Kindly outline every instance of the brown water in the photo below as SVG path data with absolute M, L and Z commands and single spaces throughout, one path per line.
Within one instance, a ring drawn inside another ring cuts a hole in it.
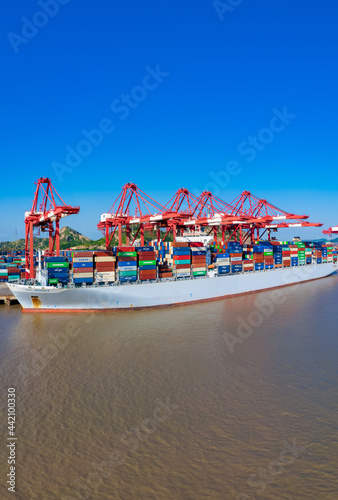
M 168 309 L 83 315 L 21 314 L 18 306 L 0 306 L 1 383 L 1 473 L 0 498 L 26 500 L 69 499 L 197 499 L 338 499 L 338 400 L 337 391 L 338 313 L 337 309 L 338 277 L 334 276 L 320 281 L 280 289 L 278 293 L 267 292 L 205 304 Z M 7 492 L 6 476 L 8 472 L 6 410 L 7 387 L 15 387 L 17 396 L 16 494 Z

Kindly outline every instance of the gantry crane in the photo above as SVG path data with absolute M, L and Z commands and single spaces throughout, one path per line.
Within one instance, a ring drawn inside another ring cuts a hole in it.
M 36 188 L 31 210 L 25 212 L 25 246 L 26 268 L 26 277 L 31 279 L 35 278 L 34 259 L 33 233 L 36 228 L 40 231 L 47 231 L 49 234 L 49 245 L 46 254 L 50 256 L 55 253 L 58 257 L 60 253 L 60 244 L 59 225 L 60 219 L 66 216 L 79 213 L 79 207 L 74 207 L 66 204 L 58 194 L 49 178 L 39 178 L 35 184 Z
M 217 241 L 218 229 L 221 228 L 222 234 L 222 243 L 225 244 L 225 232 L 229 233 L 228 240 L 233 238 L 241 243 L 245 242 L 250 236 L 252 241 L 260 236 L 260 230 L 268 231 L 269 240 L 271 230 L 290 227 L 321 227 L 322 223 L 312 223 L 305 221 L 309 216 L 290 213 L 280 209 L 263 199 L 257 197 L 248 191 L 244 192 L 230 204 L 213 195 L 210 191 L 204 191 L 198 198 L 184 188 L 179 189 L 166 205 L 162 205 L 142 191 L 134 183 L 128 183 L 124 187 L 108 213 L 102 214 L 98 229 L 102 231 L 106 238 L 106 249 L 110 247 L 112 239 L 118 229 L 120 247 L 122 243 L 122 227 L 126 230 L 126 241 L 128 246 L 130 240 L 131 226 L 137 224 L 138 228 L 133 240 L 132 245 L 140 232 L 142 247 L 144 243 L 144 229 L 157 229 L 157 239 L 160 240 L 160 232 L 162 228 L 166 229 L 164 240 L 169 232 L 173 233 L 174 241 L 184 230 L 205 227 L 210 228 L 209 235 L 212 231 Z M 131 215 L 131 210 L 135 205 L 135 215 Z
M 336 227 L 331 227 L 327 230 L 323 230 L 324 235 L 325 234 L 328 234 L 330 238 L 334 234 L 338 234 L 338 226 L 334 226 Z

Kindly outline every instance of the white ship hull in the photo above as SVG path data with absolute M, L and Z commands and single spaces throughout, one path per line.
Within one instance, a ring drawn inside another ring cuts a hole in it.
M 239 274 L 181 280 L 153 282 L 148 282 L 107 286 L 88 286 L 84 288 L 61 288 L 23 285 L 17 284 L 7 284 L 21 305 L 24 312 L 77 312 L 172 306 L 219 299 L 298 283 L 323 278 L 332 274 L 337 271 L 337 264 L 329 263 L 322 263 L 296 267 L 243 273 Z

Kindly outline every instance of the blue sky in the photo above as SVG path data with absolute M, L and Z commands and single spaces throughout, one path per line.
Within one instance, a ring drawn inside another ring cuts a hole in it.
M 208 188 L 230 203 L 242 190 L 248 190 L 289 211 L 311 215 L 311 220 L 323 222 L 325 227 L 338 224 L 337 195 L 337 97 L 338 5 L 330 0 L 317 3 L 263 0 L 181 1 L 176 0 L 115 2 L 78 0 L 18 0 L 1 4 L 2 63 L 1 126 L 2 150 L 0 241 L 24 235 L 23 213 L 31 207 L 35 180 L 41 176 L 51 177 L 56 188 L 67 203 L 81 206 L 80 214 L 62 222 L 93 238 L 101 237 L 95 226 L 101 214 L 109 209 L 124 183 L 135 182 L 148 193 L 164 204 L 178 188 L 185 187 L 196 193 Z M 304 238 L 321 237 L 321 229 L 296 231 Z M 236 175 L 229 175 L 229 162 L 237 162 Z M 282 239 L 293 236 L 293 232 L 283 231 Z

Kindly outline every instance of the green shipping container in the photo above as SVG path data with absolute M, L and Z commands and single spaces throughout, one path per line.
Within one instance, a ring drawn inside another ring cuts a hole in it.
M 67 268 L 69 267 L 69 263 L 67 262 L 46 262 L 47 268 Z
M 135 276 L 137 275 L 137 271 L 120 271 L 119 274 L 119 276 Z
M 156 260 L 147 260 L 143 261 L 139 261 L 139 266 L 152 266 L 156 265 Z
M 197 272 L 193 272 L 193 276 L 201 276 L 206 275 L 206 271 L 195 271 Z
M 125 257 L 135 257 L 137 256 L 137 252 L 131 252 L 133 251 L 127 252 L 128 251 L 124 252 L 118 252 L 118 256 Z
M 52 278 L 48 280 L 48 282 L 50 285 L 54 284 L 58 284 L 58 279 L 56 278 Z

